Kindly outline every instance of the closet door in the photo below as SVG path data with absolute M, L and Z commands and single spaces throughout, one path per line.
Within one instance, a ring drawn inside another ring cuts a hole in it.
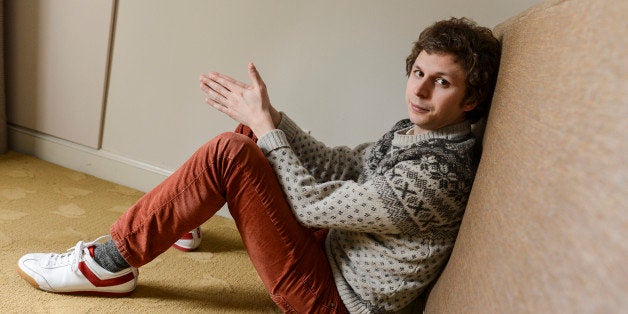
M 94 148 L 100 148 L 104 104 L 106 97 L 107 75 L 115 0 L 70 0 L 58 1 L 36 0 L 5 0 L 6 52 L 8 121 L 13 124 L 80 144 Z

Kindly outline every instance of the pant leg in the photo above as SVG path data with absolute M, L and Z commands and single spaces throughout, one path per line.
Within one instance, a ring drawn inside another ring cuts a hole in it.
M 253 264 L 274 301 L 283 311 L 314 312 L 347 312 L 339 297 L 320 237 L 315 236 L 314 231 L 304 227 L 297 222 L 292 213 L 270 164 L 250 136 L 255 136 L 251 133 L 247 136 L 235 133 L 225 133 L 213 139 L 203 146 L 177 171 L 154 189 L 147 193 L 111 227 L 111 234 L 123 257 L 132 265 L 137 267 L 147 263 L 166 250 L 182 235 L 210 218 L 226 201 L 234 219 Z

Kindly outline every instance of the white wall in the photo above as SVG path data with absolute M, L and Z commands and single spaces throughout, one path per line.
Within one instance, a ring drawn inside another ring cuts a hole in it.
M 11 149 L 31 154 L 55 163 L 145 191 L 149 190 L 179 166 L 198 146 L 219 133 L 234 128 L 236 124 L 203 103 L 198 80 L 198 74 L 212 70 L 224 72 L 247 82 L 246 67 L 249 60 L 255 61 L 268 86 L 272 102 L 279 109 L 285 111 L 302 126 L 330 145 L 353 145 L 375 139 L 406 115 L 403 94 L 405 86 L 405 59 L 420 31 L 435 21 L 453 16 L 466 16 L 490 28 L 541 0 L 448 0 L 438 1 L 396 0 L 321 0 L 317 1 L 295 0 L 189 0 L 185 1 L 155 0 L 118 0 L 116 4 L 108 94 L 91 96 L 106 100 L 102 128 L 102 147 L 98 149 L 72 143 L 70 139 L 47 135 L 13 124 L 9 131 Z M 68 119 L 68 126 L 76 132 L 93 131 L 94 127 L 81 127 L 78 119 Z M 63 71 L 54 80 L 64 80 Z
M 103 143 L 104 150 L 168 170 L 176 169 L 199 145 L 220 132 L 233 129 L 234 123 L 203 103 L 197 80 L 200 73 L 212 70 L 223 72 L 247 81 L 246 66 L 249 59 L 256 63 L 268 85 L 272 102 L 279 110 L 283 110 L 316 136 L 333 145 L 353 145 L 376 138 L 398 120 L 405 117 L 403 94 L 405 86 L 405 58 L 421 29 L 437 20 L 454 16 L 467 16 L 489 27 L 525 9 L 537 1 L 454 0 L 444 1 L 356 1 L 290 1 L 286 0 L 174 1 L 135 0 L 119 2 Z
M 89 1 L 79 0 L 50 1 L 40 0 L 5 0 L 4 4 L 6 54 L 5 58 L 7 81 L 8 119 L 10 123 L 55 136 L 96 149 L 100 147 L 104 96 L 106 84 L 111 30 L 113 16 L 114 0 Z

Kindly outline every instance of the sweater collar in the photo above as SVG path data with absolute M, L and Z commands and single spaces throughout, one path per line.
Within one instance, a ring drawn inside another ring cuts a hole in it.
M 397 146 L 405 146 L 430 139 L 441 139 L 454 140 L 468 135 L 471 131 L 471 125 L 468 120 L 457 124 L 444 127 L 440 129 L 420 134 L 407 134 L 409 130 L 415 126 L 408 127 L 395 132 L 392 142 L 392 145 Z

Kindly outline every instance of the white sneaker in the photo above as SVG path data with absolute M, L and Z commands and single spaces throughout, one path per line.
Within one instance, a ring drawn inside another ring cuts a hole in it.
M 136 287 L 138 272 L 136 268 L 131 267 L 118 272 L 112 273 L 98 265 L 94 259 L 94 244 L 110 236 L 103 236 L 91 242 L 79 241 L 74 248 L 70 248 L 67 252 L 62 254 L 50 253 L 33 253 L 24 255 L 18 262 L 18 274 L 36 288 L 49 292 L 73 294 L 87 294 L 105 296 L 125 296 L 130 294 Z
M 202 235 L 200 227 L 198 227 L 187 233 L 181 238 L 173 244 L 173 247 L 180 250 L 188 252 L 197 249 L 201 243 Z

